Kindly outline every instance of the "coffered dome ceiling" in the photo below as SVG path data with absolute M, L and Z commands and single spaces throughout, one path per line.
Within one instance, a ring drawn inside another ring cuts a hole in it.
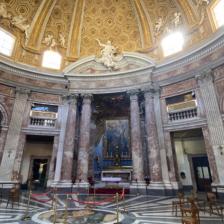
M 99 46 L 96 40 L 97 39 L 104 43 L 109 40 L 122 51 L 133 52 L 141 52 L 156 60 L 160 60 L 163 58 L 160 43 L 162 38 L 168 33 L 174 30 L 181 30 L 185 36 L 185 49 L 208 37 L 212 32 L 212 28 L 210 24 L 206 10 L 210 1 L 206 0 L 0 0 L 0 26 L 13 34 L 16 38 L 16 45 L 12 56 L 12 60 L 34 66 L 40 66 L 43 52 L 48 49 L 54 49 L 60 52 L 63 57 L 63 63 L 62 68 L 81 58 L 99 53 Z M 21 23 L 16 23 L 19 19 Z

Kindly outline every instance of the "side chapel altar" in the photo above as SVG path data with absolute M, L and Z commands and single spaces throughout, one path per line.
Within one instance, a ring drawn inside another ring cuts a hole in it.
M 132 179 L 132 171 L 131 156 L 129 152 L 129 124 L 128 120 L 121 119 L 123 120 L 105 120 L 105 130 L 102 142 L 102 155 L 98 150 L 98 167 L 100 175 L 100 181 L 106 183 L 107 185 L 115 183 L 130 183 Z M 101 159 L 99 162 L 99 157 Z

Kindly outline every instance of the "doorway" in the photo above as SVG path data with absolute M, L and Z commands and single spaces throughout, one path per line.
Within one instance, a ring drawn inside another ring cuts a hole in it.
M 201 156 L 199 157 L 193 157 L 192 159 L 194 172 L 197 186 L 198 191 L 207 191 L 211 190 L 211 185 L 212 181 L 211 174 L 210 170 L 207 156 Z
M 47 158 L 32 158 L 31 160 L 30 177 L 30 178 L 32 181 L 36 190 L 41 190 L 45 188 L 46 188 L 47 182 L 48 165 L 49 159 Z

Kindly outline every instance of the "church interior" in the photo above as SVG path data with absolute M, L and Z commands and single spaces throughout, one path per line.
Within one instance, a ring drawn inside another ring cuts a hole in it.
M 0 0 L 0 224 L 43 223 L 64 224 L 107 223 L 139 224 L 178 223 L 187 224 L 222 223 L 224 218 L 224 0 Z

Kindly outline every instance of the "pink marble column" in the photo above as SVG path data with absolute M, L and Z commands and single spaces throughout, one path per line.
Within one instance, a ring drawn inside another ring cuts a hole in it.
M 14 174 L 15 170 L 18 174 L 19 173 L 20 167 L 19 168 L 21 161 L 23 152 L 23 146 L 21 138 L 22 132 L 21 133 L 23 120 L 26 119 L 26 110 L 28 98 L 30 94 L 30 90 L 18 87 L 15 91 L 15 97 L 12 114 L 8 129 L 7 135 L 4 148 L 1 164 L 0 169 L 0 175 L 2 180 L 9 181 L 13 178 Z M 18 158 L 19 155 L 21 158 Z
M 88 175 L 88 161 L 89 157 L 90 137 L 90 132 L 91 112 L 91 97 L 93 97 L 89 94 L 87 94 L 83 96 L 82 108 L 80 124 L 80 131 L 79 150 L 78 155 L 77 174 L 77 178 L 76 182 L 82 181 L 81 182 L 87 183 Z
M 50 185 L 50 181 L 51 183 L 54 179 L 55 173 L 56 163 L 56 159 L 57 153 L 59 142 L 59 135 L 55 135 L 57 136 L 54 136 L 53 148 L 52 151 L 50 163 L 49 169 L 48 182 L 48 186 Z
M 219 179 L 218 174 L 216 162 L 214 152 L 212 146 L 210 142 L 211 141 L 210 139 L 208 127 L 203 127 L 202 130 L 205 144 L 205 148 L 206 150 L 209 163 L 209 167 L 210 167 L 212 175 L 212 182 L 216 184 L 219 183 Z
M 62 167 L 62 180 L 71 181 L 72 177 L 73 159 L 74 149 L 75 135 L 76 125 L 76 121 L 77 101 L 77 95 L 71 95 L 69 99 L 69 105 L 68 118 L 66 128 L 66 132 L 64 146 L 63 162 Z
M 18 145 L 16 154 L 14 162 L 12 177 L 12 179 L 17 180 L 13 178 L 18 177 L 19 177 L 20 173 L 20 169 L 21 167 L 23 154 L 24 150 L 24 146 L 26 141 L 26 134 L 22 133 L 20 133 L 19 143 Z
M 168 167 L 169 173 L 169 177 L 171 182 L 177 182 L 179 180 L 178 169 L 176 155 L 175 149 L 173 143 L 173 138 L 172 140 L 170 132 L 166 132 L 168 131 L 164 132 L 164 140 L 167 153 Z
M 131 130 L 131 145 L 132 159 L 133 169 L 133 173 L 132 178 L 134 182 L 136 180 L 140 181 L 144 181 L 143 161 L 142 148 L 141 136 L 140 121 L 139 111 L 138 96 L 136 91 L 131 91 L 133 92 L 129 92 L 130 96 L 130 110 Z
M 155 118 L 154 103 L 154 95 L 153 97 L 154 91 L 150 89 L 145 91 L 144 95 L 145 99 L 145 117 L 146 127 L 147 141 L 149 156 L 149 167 L 151 182 L 162 182 L 162 177 L 161 162 L 159 145 L 158 140 L 158 136 L 156 122 Z
M 0 135 L 0 163 L 1 165 L 2 155 L 3 157 L 3 152 L 4 148 L 7 135 L 7 130 L 3 130 L 2 128 Z

